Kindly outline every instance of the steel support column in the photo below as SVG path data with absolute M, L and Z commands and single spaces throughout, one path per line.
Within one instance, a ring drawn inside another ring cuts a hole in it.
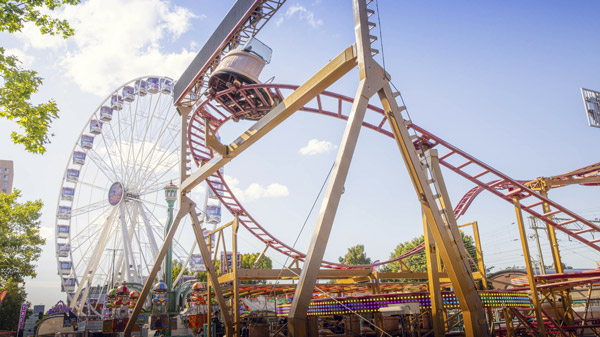
M 210 278 L 208 276 L 207 279 L 207 283 L 206 287 L 207 293 L 207 330 L 212 332 L 211 327 L 212 324 L 211 319 L 212 318 L 211 289 L 212 283 Z M 209 234 L 207 238 L 208 246 L 209 249 L 212 249 L 212 243 L 211 234 Z M 212 259 L 211 262 L 212 264 Z M 205 264 L 206 266 L 206 261 Z
M 555 272 L 556 273 L 564 273 L 564 269 L 562 263 L 561 256 L 557 239 L 555 227 L 547 224 L 548 238 L 549 238 Z M 562 305 L 564 312 L 564 319 L 566 325 L 574 325 L 574 317 L 572 309 L 572 302 L 569 289 L 564 289 L 566 290 L 561 291 Z M 550 207 L 547 203 L 543 203 L 543 212 L 547 213 L 551 212 Z M 548 190 L 541 190 L 540 193 L 543 197 L 548 198 Z
M 478 268 L 480 272 L 482 281 L 483 289 L 488 290 L 488 284 L 483 256 L 482 249 L 478 227 L 478 223 L 476 221 L 472 223 L 475 246 L 476 246 L 476 253 Z
M 518 198 L 514 196 L 513 201 L 516 213 L 517 221 L 519 229 L 521 242 L 525 260 L 525 264 L 528 278 L 529 285 L 535 313 L 538 329 L 539 337 L 545 337 L 546 333 L 541 308 L 541 303 L 538 297 L 536 286 L 536 282 L 531 262 L 530 253 L 528 245 L 526 231 L 520 203 Z
M 232 308 L 233 312 L 234 336 L 240 336 L 240 304 L 239 291 L 238 268 L 238 263 L 242 264 L 241 263 L 241 258 L 238 262 L 238 243 L 237 236 L 239 227 L 239 223 L 238 214 L 235 214 L 234 221 L 232 227 L 232 249 L 233 259 L 232 263 L 233 273 L 233 304 Z
M 427 217 L 423 213 L 424 236 L 426 255 L 428 278 L 428 285 L 431 302 L 431 313 L 433 325 L 433 335 L 436 337 L 441 337 L 445 336 L 444 319 L 444 311 L 439 278 L 437 255 L 438 255 L 433 236 L 429 225 L 427 222 Z

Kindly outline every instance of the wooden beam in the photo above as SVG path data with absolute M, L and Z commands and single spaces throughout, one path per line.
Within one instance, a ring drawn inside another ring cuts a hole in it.
M 324 269 L 319 271 L 317 278 L 322 279 L 340 280 L 347 279 L 362 279 L 366 280 L 370 278 L 376 278 L 381 280 L 388 279 L 420 279 L 427 280 L 428 274 L 424 272 L 378 272 L 376 275 L 367 269 Z M 239 280 L 267 280 L 290 279 L 297 279 L 301 270 L 297 268 L 289 269 L 237 269 L 237 275 Z M 219 275 L 218 279 L 219 283 L 226 283 L 234 280 L 233 273 Z M 447 273 L 439 273 L 441 280 L 449 278 Z
M 233 327 L 231 317 L 229 313 L 219 284 L 211 257 L 210 250 L 207 246 L 206 241 L 203 235 L 201 224 L 195 209 L 195 205 L 191 200 L 186 197 L 181 197 L 186 199 L 186 201 L 192 205 L 189 209 L 189 213 L 192 219 L 192 225 L 201 254 L 207 270 L 207 275 L 210 279 L 214 289 L 216 299 L 225 323 L 227 336 L 231 336 Z

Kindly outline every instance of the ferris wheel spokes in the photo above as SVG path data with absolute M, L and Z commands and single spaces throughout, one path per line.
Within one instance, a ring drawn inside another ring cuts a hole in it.
M 107 165 L 103 161 L 101 156 L 95 150 L 91 149 L 87 152 L 88 156 L 91 160 L 104 175 L 107 179 L 114 181 L 118 181 L 117 172 L 116 170 L 111 172 L 112 168 Z
M 117 155 L 122 153 L 122 148 L 121 144 L 122 144 L 121 138 L 119 132 L 119 137 L 118 141 L 116 136 L 112 123 L 108 123 L 113 139 L 109 138 L 108 134 L 103 133 L 102 136 L 103 140 L 109 139 L 113 141 L 110 145 L 105 142 L 105 148 L 111 158 L 112 158 L 111 151 L 116 151 L 115 156 L 119 158 L 120 165 L 119 168 L 119 172 L 123 172 L 125 167 L 123 160 L 123 156 Z
M 142 154 L 141 158 L 146 157 L 143 155 L 148 132 L 150 132 L 151 126 L 149 123 L 152 121 L 160 101 L 160 97 L 158 98 L 156 103 L 152 105 L 152 96 L 148 103 L 148 107 L 155 106 L 152 110 L 152 117 L 148 119 L 145 128 L 144 136 L 141 142 L 140 151 L 137 152 L 134 159 L 135 167 L 141 167 L 141 165 L 135 165 L 138 161 L 140 154 Z M 130 144 L 134 144 L 134 138 L 133 140 L 134 131 L 131 134 Z M 135 120 L 137 118 L 137 114 L 133 116 L 134 121 L 133 125 L 136 125 Z M 133 171 L 131 172 L 132 176 L 137 174 L 137 172 Z M 130 177 L 126 177 L 128 182 L 132 182 Z M 130 153 L 133 147 L 134 146 L 130 146 Z M 153 144 L 158 144 L 158 141 Z M 131 107 L 130 110 L 130 115 L 131 113 Z M 139 101 L 135 103 L 138 104 Z M 136 108 L 137 111 L 137 105 Z
M 143 204 L 139 202 L 137 202 L 137 207 L 139 212 L 142 216 L 142 220 L 143 220 L 146 233 L 147 236 L 150 242 L 151 254 L 153 260 L 155 260 L 158 255 L 159 249 L 158 250 L 158 245 L 154 236 L 150 222 L 148 217 L 143 208 Z
M 153 186 L 166 175 L 173 172 L 175 168 L 175 172 L 179 166 L 178 162 L 173 164 L 169 166 L 163 167 L 163 172 L 158 176 L 153 173 L 155 173 L 154 169 L 146 170 L 146 173 L 132 186 L 137 189 L 141 182 L 147 181 L 150 186 Z M 154 166 L 157 167 L 164 164 L 162 163 L 170 159 L 169 156 L 175 156 L 179 157 L 178 155 L 180 147 L 177 147 L 174 153 L 169 154 L 160 158 L 162 159 Z M 150 181 L 150 175 L 155 175 Z M 172 180 L 179 181 L 178 177 L 177 179 L 169 179 Z M 164 185 L 160 188 L 164 187 Z
M 131 245 L 131 240 L 134 230 L 134 226 L 133 222 L 128 229 L 126 218 L 123 202 L 119 207 L 119 215 L 124 246 L 125 252 L 125 259 L 127 264 L 126 271 L 127 282 L 137 282 L 137 275 L 139 275 L 133 254 L 133 251 Z M 131 270 L 133 266 L 133 271 Z
M 178 161 L 174 161 L 169 157 L 174 155 L 178 157 L 178 153 L 180 152 L 180 145 L 176 146 L 172 152 L 167 152 L 164 148 L 160 147 L 161 155 L 153 165 L 151 161 L 147 163 L 147 161 L 152 160 L 157 146 L 168 128 L 164 128 L 158 136 L 157 141 L 153 146 L 149 153 L 143 156 L 142 155 L 143 161 L 138 167 L 143 167 L 148 164 L 149 169 L 145 170 L 137 170 L 142 176 L 138 175 L 136 180 L 131 182 L 133 187 L 137 187 L 142 182 L 146 181 L 150 175 L 154 174 L 155 170 L 167 160 L 171 159 L 170 163 L 177 164 L 175 165 L 168 165 L 166 170 L 164 170 L 163 175 L 153 180 L 155 181 L 149 181 L 150 184 L 158 180 L 172 169 L 178 166 Z M 176 144 L 175 142 L 177 138 L 173 136 L 167 145 L 168 148 Z
M 139 191 L 138 192 L 140 196 L 142 196 L 164 190 L 164 186 L 170 183 L 174 179 L 170 179 L 168 180 L 164 180 L 145 187 Z
M 95 222 L 97 221 L 103 216 L 110 212 L 112 212 L 112 209 L 107 209 L 102 212 L 95 217 L 92 221 L 89 221 L 87 225 L 83 228 L 85 230 L 78 233 L 77 233 L 70 237 L 71 247 L 71 248 L 76 247 L 76 248 L 79 246 L 75 246 L 71 243 L 76 240 L 79 240 L 80 235 L 81 236 L 86 236 L 88 239 L 94 235 L 86 235 L 87 233 L 84 231 L 91 227 L 98 227 L 99 229 L 95 232 L 93 233 L 99 232 L 100 226 Z
M 86 213 L 94 211 L 108 206 L 108 204 L 106 200 L 102 200 L 97 202 L 77 208 L 72 209 L 71 212 L 71 217 L 77 216 L 83 213 Z
M 82 279 L 78 286 L 73 298 L 77 301 L 83 290 L 83 301 L 79 301 L 79 307 L 75 308 L 78 313 L 80 313 L 82 309 L 82 305 L 86 302 L 89 291 L 92 285 L 90 280 L 93 279 L 101 259 L 102 252 L 103 252 L 107 243 L 112 226 L 104 226 L 100 239 L 97 246 L 95 248 L 91 258 L 86 269 L 86 273 L 82 275 Z M 116 208 L 114 208 L 111 213 L 111 215 L 107 218 L 107 222 L 113 220 L 118 213 Z
M 94 184 L 89 183 L 89 182 L 80 181 L 77 183 L 88 187 L 89 187 L 102 190 L 103 191 L 108 192 L 108 189 Z

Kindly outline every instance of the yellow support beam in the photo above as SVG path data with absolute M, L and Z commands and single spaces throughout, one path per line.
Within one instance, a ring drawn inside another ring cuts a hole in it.
M 520 238 L 524 255 L 529 285 L 533 304 L 538 328 L 539 337 L 545 337 L 546 333 L 541 309 L 541 305 L 536 287 L 536 282 L 531 261 L 529 247 L 528 248 L 527 236 L 520 202 L 518 198 L 514 196 L 513 201 L 516 213 L 518 227 L 519 227 Z
M 423 214 L 424 233 L 424 237 L 426 252 L 429 291 L 431 302 L 431 313 L 433 324 L 433 335 L 436 337 L 441 337 L 445 336 L 444 315 L 444 308 L 441 294 L 440 281 L 437 259 L 437 251 L 431 230 L 429 225 L 427 222 L 427 217 Z

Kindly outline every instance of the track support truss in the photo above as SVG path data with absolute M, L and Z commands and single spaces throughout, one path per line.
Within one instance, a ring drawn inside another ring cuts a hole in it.
M 322 260 L 341 195 L 361 126 L 370 97 L 377 92 L 409 173 L 421 204 L 425 218 L 444 262 L 463 311 L 465 331 L 467 336 L 488 336 L 485 314 L 481 300 L 476 290 L 464 249 L 462 253 L 457 242 L 462 243 L 456 224 L 440 174 L 436 186 L 444 191 L 436 198 L 428 181 L 436 179 L 430 180 L 426 168 L 422 163 L 408 133 L 408 128 L 401 115 L 401 111 L 396 102 L 388 80 L 389 76 L 384 71 L 372 58 L 374 51 L 371 46 L 370 28 L 375 25 L 368 21 L 371 11 L 367 11 L 367 3 L 363 0 L 355 0 L 353 4 L 359 74 L 360 81 L 337 157 L 319 215 L 289 314 L 290 333 L 293 337 L 307 336 L 307 311 L 316 281 L 316 276 Z

